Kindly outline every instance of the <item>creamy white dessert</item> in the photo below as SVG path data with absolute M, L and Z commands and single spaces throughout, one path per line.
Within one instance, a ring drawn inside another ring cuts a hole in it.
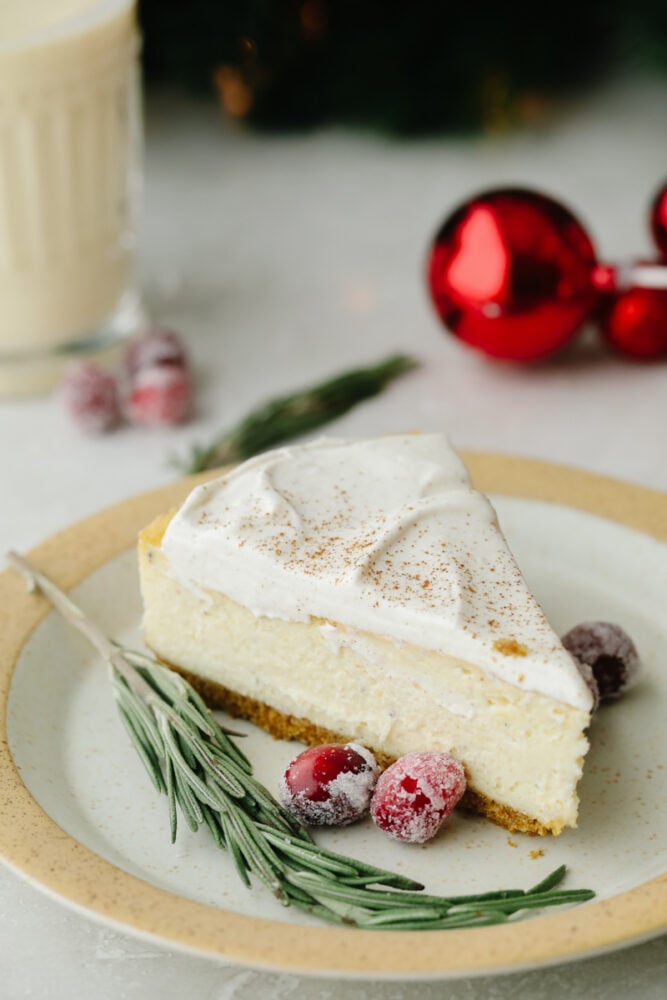
M 52 356 L 79 343 L 88 350 L 96 334 L 102 339 L 131 328 L 135 285 L 134 270 L 140 161 L 140 115 L 139 44 L 134 0 L 2 0 L 0 7 L 0 83 L 2 127 L 0 161 L 0 396 L 40 391 L 58 381 L 61 367 Z
M 350 441 L 327 439 L 266 453 L 194 490 L 179 511 L 161 518 L 142 533 L 139 546 L 145 640 L 164 660 L 189 674 L 215 703 L 249 717 L 276 734 L 316 742 L 333 737 L 364 743 L 386 760 L 414 750 L 447 750 L 464 762 L 469 784 L 468 802 L 509 829 L 545 833 L 576 825 L 578 782 L 588 744 L 585 735 L 593 702 L 590 692 L 526 584 L 506 544 L 490 501 L 471 487 L 467 471 L 443 435 L 428 434 Z

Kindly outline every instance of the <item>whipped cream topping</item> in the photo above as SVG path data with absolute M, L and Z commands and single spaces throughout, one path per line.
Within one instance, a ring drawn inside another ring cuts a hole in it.
M 531 594 L 499 528 L 496 515 L 488 499 L 472 488 L 466 468 L 442 434 L 409 435 L 353 441 L 322 439 L 261 454 L 215 480 L 196 488 L 171 520 L 162 543 L 172 577 L 197 592 L 220 592 L 260 616 L 300 622 L 320 619 L 445 653 L 473 663 L 519 688 L 537 692 L 590 712 L 592 697 L 571 656 L 567 653 Z

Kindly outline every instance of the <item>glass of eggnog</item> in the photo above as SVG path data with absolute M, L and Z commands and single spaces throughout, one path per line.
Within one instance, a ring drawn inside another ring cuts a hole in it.
M 109 353 L 144 321 L 135 276 L 135 239 L 141 175 L 141 131 L 139 47 L 134 0 L 0 0 L 0 397 L 40 391 L 55 383 L 67 358 Z

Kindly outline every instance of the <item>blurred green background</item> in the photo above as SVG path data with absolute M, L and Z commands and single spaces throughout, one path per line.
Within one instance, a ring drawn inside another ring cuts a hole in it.
M 147 85 L 163 82 L 198 93 L 216 96 L 226 114 L 265 129 L 302 129 L 335 122 L 403 135 L 502 130 L 546 119 L 566 101 L 613 75 L 642 72 L 667 72 L 667 3 L 663 0 L 563 0 L 552 4 L 443 2 L 420 0 L 140 0 L 140 14 L 144 35 L 144 65 Z

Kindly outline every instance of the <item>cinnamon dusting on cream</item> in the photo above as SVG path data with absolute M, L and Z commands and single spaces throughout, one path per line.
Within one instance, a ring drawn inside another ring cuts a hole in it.
M 171 574 L 188 588 L 221 592 L 259 616 L 302 622 L 317 616 L 399 642 L 410 642 L 475 664 L 512 684 L 588 710 L 591 695 L 527 587 L 499 529 L 495 512 L 486 497 L 472 488 L 467 471 L 443 435 L 396 435 L 356 442 L 325 439 L 265 453 L 195 490 L 170 523 L 162 543 Z

